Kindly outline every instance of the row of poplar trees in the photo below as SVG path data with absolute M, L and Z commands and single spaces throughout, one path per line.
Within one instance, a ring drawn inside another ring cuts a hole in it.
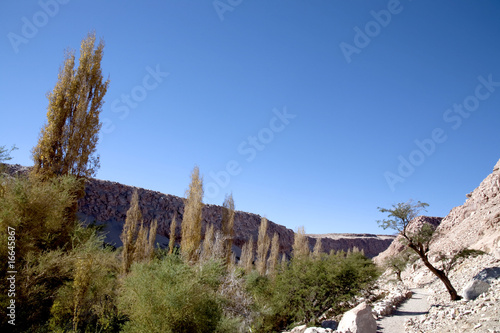
M 103 78 L 101 67 L 104 44 L 102 40 L 97 43 L 95 32 L 91 32 L 81 43 L 79 60 L 77 65 L 74 50 L 66 51 L 64 62 L 60 69 L 57 82 L 52 92 L 47 95 L 49 101 L 47 115 L 47 122 L 42 128 L 37 144 L 32 151 L 34 166 L 31 173 L 37 179 L 45 181 L 64 175 L 72 175 L 82 179 L 95 176 L 100 165 L 99 156 L 96 151 L 101 125 L 99 118 L 110 81 Z M 232 248 L 235 209 L 232 195 L 227 196 L 222 206 L 222 230 L 215 232 L 213 225 L 207 227 L 204 241 L 202 242 L 203 181 L 197 166 L 192 173 L 190 186 L 186 193 L 185 209 L 181 225 L 181 255 L 188 262 L 195 262 L 208 256 L 223 256 L 227 264 L 235 261 Z M 132 262 L 152 258 L 157 227 L 157 222 L 153 221 L 148 229 L 144 225 L 138 202 L 138 194 L 134 193 L 121 237 L 123 244 L 123 272 L 128 272 Z M 270 272 L 275 272 L 279 254 L 279 238 L 276 233 L 271 240 L 267 234 L 268 221 L 263 217 L 255 250 L 252 238 L 243 248 L 240 263 L 249 269 L 255 263 L 257 270 L 264 275 L 269 267 Z M 170 239 L 170 252 L 174 251 L 176 223 L 175 216 L 171 224 Z M 75 195 L 83 195 L 83 183 Z M 76 205 L 70 213 L 75 214 L 77 210 Z M 258 258 L 253 258 L 256 251 Z

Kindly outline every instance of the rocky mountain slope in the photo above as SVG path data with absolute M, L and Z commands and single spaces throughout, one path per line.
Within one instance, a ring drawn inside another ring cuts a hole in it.
M 436 236 L 430 247 L 431 252 L 443 252 L 449 254 L 458 252 L 463 248 L 467 248 L 481 250 L 494 255 L 500 258 L 500 159 L 493 169 L 493 172 L 484 179 L 479 186 L 470 193 L 466 195 L 467 199 L 463 205 L 452 209 L 448 215 L 443 220 L 436 230 Z
M 451 210 L 449 214 L 443 219 L 420 217 L 414 225 L 420 225 L 427 222 L 436 223 L 437 227 L 430 246 L 430 261 L 437 267 L 447 270 L 451 283 L 464 299 L 459 301 L 449 301 L 449 295 L 442 282 L 433 275 L 420 261 L 408 266 L 401 276 L 405 286 L 425 288 L 432 295 L 427 299 L 431 306 L 428 314 L 408 321 L 405 326 L 405 332 L 415 333 L 420 332 L 500 332 L 500 175 L 500 159 L 493 169 L 492 173 L 485 178 L 478 187 L 468 194 L 464 204 Z M 449 258 L 465 249 L 482 250 L 474 255 L 460 257 L 451 268 L 446 261 L 439 260 L 442 253 Z M 400 251 L 404 247 L 396 240 L 389 248 L 374 259 L 378 263 Z
M 437 227 L 430 246 L 430 256 L 436 256 L 440 253 L 451 256 L 464 249 L 470 249 L 481 250 L 500 259 L 500 159 L 493 168 L 493 172 L 484 179 L 479 186 L 466 196 L 466 200 L 463 205 L 453 208 L 445 218 L 430 217 L 420 216 L 410 223 L 411 228 L 420 228 L 423 223 L 429 223 Z M 399 240 L 402 236 L 398 236 L 393 244 L 385 251 L 381 253 L 373 260 L 380 264 L 384 259 L 392 256 L 402 250 L 404 246 Z
M 153 191 L 102 180 L 92 179 L 86 182 L 86 196 L 80 200 L 80 215 L 90 222 L 94 220 L 108 225 L 111 230 L 115 230 L 111 236 L 116 244 L 120 244 L 117 235 L 121 231 L 120 227 L 124 222 L 133 191 L 138 190 L 140 204 L 145 223 L 149 223 L 155 219 L 158 221 L 158 233 L 165 243 L 170 237 L 170 223 L 175 215 L 177 223 L 176 239 L 179 243 L 180 225 L 184 211 L 184 202 L 182 198 Z M 356 247 L 364 251 L 367 256 L 372 257 L 385 250 L 390 244 L 394 238 L 393 236 L 380 236 L 368 234 L 332 234 L 328 235 L 309 235 L 309 243 L 312 250 L 317 238 L 322 238 L 323 251 L 328 252 L 332 250 L 342 250 L 347 251 Z M 235 228 L 234 251 L 239 255 L 242 245 L 252 237 L 256 241 L 261 219 L 261 215 L 238 211 L 235 214 Z M 279 235 L 281 252 L 291 254 L 294 237 L 294 231 L 269 220 L 268 233 L 271 238 L 275 232 Z M 222 207 L 215 205 L 205 205 L 202 216 L 203 216 L 202 226 L 203 232 L 209 224 L 214 224 L 216 229 L 221 229 Z
M 133 192 L 137 189 L 139 196 L 139 201 L 145 224 L 149 225 L 155 218 L 158 222 L 158 229 L 157 242 L 164 247 L 168 244 L 170 236 L 170 225 L 175 215 L 177 220 L 176 243 L 180 243 L 180 225 L 184 211 L 184 202 L 183 198 L 154 191 L 121 184 L 116 182 L 94 179 L 90 179 L 86 181 L 85 195 L 79 202 L 79 216 L 88 223 L 94 222 L 104 225 L 107 233 L 106 241 L 117 246 L 122 246 L 119 238 Z M 309 244 L 312 251 L 317 238 L 322 238 L 323 251 L 328 252 L 332 250 L 342 250 L 346 251 L 356 248 L 363 250 L 367 256 L 372 257 L 385 250 L 392 242 L 394 236 L 363 234 L 328 234 L 326 235 L 309 235 Z M 234 228 L 235 234 L 233 251 L 239 256 L 242 245 L 252 237 L 256 241 L 261 219 L 261 215 L 238 211 L 235 214 L 235 223 Z M 269 221 L 268 228 L 268 233 L 271 238 L 275 232 L 279 235 L 280 243 L 280 252 L 290 254 L 294 239 L 294 231 L 276 223 Z M 217 229 L 221 228 L 222 207 L 215 205 L 205 205 L 203 209 L 202 233 L 210 223 Z M 29 168 L 18 165 L 5 165 L 10 175 L 21 175 L 26 174 Z

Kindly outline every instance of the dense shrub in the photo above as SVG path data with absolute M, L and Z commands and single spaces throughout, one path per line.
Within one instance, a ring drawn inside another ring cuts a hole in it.
M 224 272 L 224 268 L 221 263 L 214 261 L 193 265 L 186 264 L 177 256 L 169 256 L 163 260 L 156 260 L 149 264 L 140 263 L 133 265 L 130 273 L 125 279 L 119 301 L 119 307 L 131 319 L 124 327 L 124 332 L 163 332 L 182 333 L 235 331 L 231 321 L 225 318 L 222 309 L 222 301 L 217 294 Z
M 336 254 L 322 255 L 316 259 L 310 256 L 304 256 L 292 259 L 289 265 L 272 280 L 263 277 L 257 278 L 251 275 L 248 280 L 248 288 L 255 296 L 256 302 L 262 312 L 262 318 L 260 322 L 256 323 L 260 332 L 273 332 L 281 330 L 296 323 L 316 323 L 319 317 L 327 310 L 349 300 L 361 290 L 369 286 L 377 277 L 378 273 L 373 263 L 360 252 L 346 253 L 341 252 Z M 338 311 L 344 310 L 339 308 Z
M 116 254 L 109 248 L 102 248 L 102 238 L 91 233 L 84 243 L 78 246 L 69 253 L 71 272 L 71 279 L 57 290 L 51 310 L 51 315 L 49 326 L 51 332 L 66 332 L 71 330 L 81 332 L 117 332 L 121 321 L 116 305 L 116 298 L 118 286 L 118 276 L 120 269 L 120 264 Z
M 15 262 L 10 270 L 16 270 L 16 328 L 19 332 L 27 328 L 34 332 L 34 327 L 42 326 L 48 319 L 55 290 L 71 277 L 65 251 L 71 248 L 71 237 L 77 224 L 71 217 L 72 208 L 76 202 L 75 194 L 82 184 L 75 177 L 60 177 L 47 182 L 41 182 L 26 178 L 17 178 L 1 176 L 0 181 L 3 189 L 0 194 L 0 261 L 6 264 L 8 251 L 12 251 Z M 7 327 L 5 310 L 9 301 L 7 297 L 7 284 L 1 283 L 0 288 L 0 305 L 1 329 Z M 8 230 L 15 230 L 14 245 L 9 250 L 7 234 Z M 5 282 L 7 271 L 2 269 L 0 273 L 0 278 Z

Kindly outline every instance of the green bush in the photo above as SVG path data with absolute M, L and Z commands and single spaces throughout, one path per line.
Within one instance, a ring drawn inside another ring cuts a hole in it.
M 34 331 L 45 324 L 48 319 L 54 294 L 58 287 L 71 278 L 67 257 L 64 250 L 71 248 L 71 237 L 77 221 L 70 218 L 70 213 L 76 202 L 74 194 L 81 184 L 75 177 L 61 177 L 48 182 L 40 182 L 27 178 L 0 177 L 3 190 L 0 194 L 0 259 L 1 263 L 7 263 L 8 251 L 13 249 L 15 261 L 13 270 L 17 270 L 16 279 L 16 330 L 21 331 L 25 330 Z M 0 304 L 1 330 L 7 326 L 5 311 L 8 302 L 7 293 L 7 284 L 1 283 L 0 288 Z M 15 235 L 10 236 L 15 243 L 9 250 L 7 232 L 15 229 Z M 0 270 L 0 278 L 5 282 L 7 270 Z
M 262 314 L 261 318 L 254 323 L 260 332 L 278 332 L 288 327 L 301 323 L 309 323 L 316 324 L 320 316 L 327 310 L 349 300 L 363 289 L 368 287 L 378 276 L 378 272 L 373 263 L 360 252 L 347 253 L 340 252 L 336 254 L 324 255 L 317 259 L 307 256 L 299 258 L 293 258 L 289 265 L 277 275 L 274 281 L 261 277 L 249 276 L 247 285 L 250 292 L 254 295 L 258 309 Z M 337 308 L 338 313 L 345 309 Z
M 177 256 L 169 256 L 163 260 L 156 260 L 149 264 L 141 263 L 134 264 L 129 275 L 125 278 L 119 299 L 119 308 L 131 319 L 124 325 L 123 332 L 169 332 L 173 333 L 218 332 L 234 332 L 235 323 L 224 316 L 222 306 L 223 300 L 216 294 L 225 273 L 224 268 L 219 262 L 212 261 L 192 266 L 185 263 Z
M 51 332 L 64 332 L 73 330 L 84 332 L 114 332 L 118 331 L 121 319 L 116 306 L 116 297 L 118 286 L 118 276 L 120 268 L 120 264 L 115 253 L 108 247 L 102 249 L 103 239 L 97 236 L 92 230 L 80 229 L 80 232 L 75 233 L 75 242 L 82 241 L 86 234 L 90 234 L 83 244 L 79 244 L 69 253 L 71 269 L 71 279 L 57 290 L 51 310 L 51 315 L 49 326 Z
M 0 227 L 3 234 L 9 227 L 15 229 L 16 237 L 16 257 L 21 260 L 27 252 L 34 251 L 44 251 L 66 247 L 70 244 L 71 234 L 77 222 L 70 214 L 77 201 L 76 193 L 81 187 L 81 182 L 74 177 L 67 176 L 56 178 L 48 182 L 41 182 L 27 178 L 1 178 L 0 182 L 3 183 L 4 191 L 0 198 Z M 3 260 L 7 250 L 7 237 L 0 237 L 0 253 Z

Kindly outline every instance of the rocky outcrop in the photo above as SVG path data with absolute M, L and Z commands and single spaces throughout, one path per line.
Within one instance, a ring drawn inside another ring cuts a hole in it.
M 442 252 L 446 254 L 453 254 L 465 248 L 481 250 L 494 255 L 500 259 L 500 159 L 495 166 L 492 173 L 485 178 L 477 188 L 470 193 L 466 195 L 467 199 L 463 205 L 452 209 L 436 230 L 436 235 L 430 247 L 431 252 Z

